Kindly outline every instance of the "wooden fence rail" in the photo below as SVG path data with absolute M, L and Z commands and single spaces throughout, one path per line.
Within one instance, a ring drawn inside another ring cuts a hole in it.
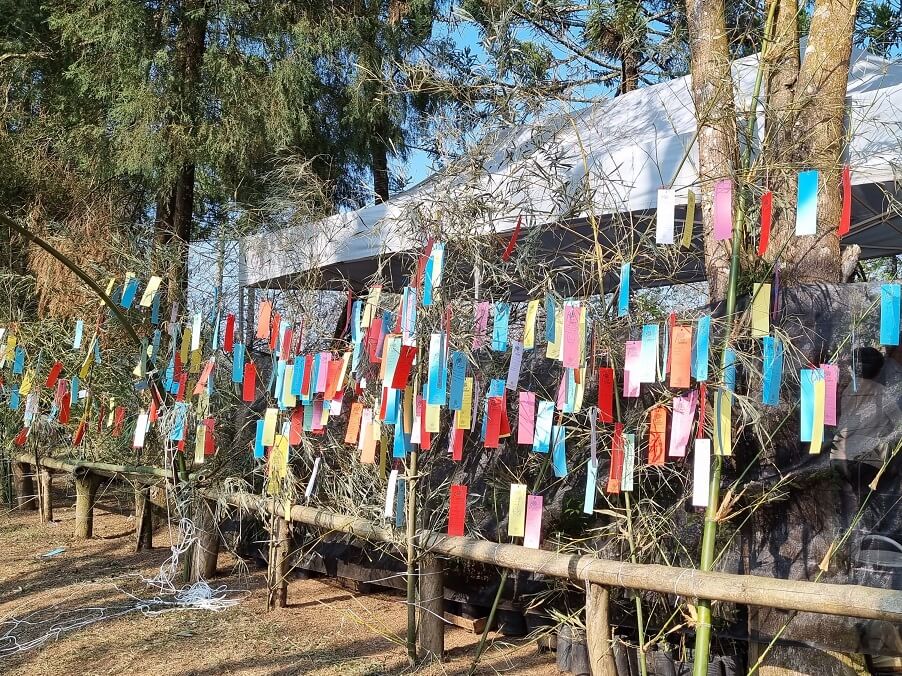
M 516 545 L 495 543 L 468 537 L 453 537 L 421 530 L 417 536 L 419 548 L 429 565 L 429 613 L 421 613 L 420 643 L 427 653 L 440 656 L 443 650 L 441 601 L 436 604 L 435 589 L 441 589 L 441 567 L 435 564 L 436 558 L 447 557 L 479 562 L 579 582 L 597 590 L 615 587 L 747 605 L 902 623 L 902 592 L 858 585 L 842 585 L 713 572 L 651 564 L 637 564 L 603 559 L 587 555 L 568 555 Z M 393 530 L 367 520 L 313 507 L 294 505 L 288 514 L 272 500 L 248 494 L 228 493 L 206 488 L 200 492 L 207 500 L 225 503 L 238 509 L 277 517 L 328 531 L 346 533 L 367 541 L 401 544 L 402 538 Z M 172 477 L 172 473 L 162 469 L 65 460 L 29 455 L 17 455 L 14 462 L 70 473 L 90 484 L 90 476 L 121 477 L 142 483 L 155 483 Z M 77 506 L 76 511 L 87 510 L 75 527 L 84 537 L 93 504 L 93 496 Z M 591 661 L 600 668 L 592 673 L 609 674 L 609 649 L 605 655 L 597 655 Z M 589 613 L 594 617 L 607 617 L 607 613 Z M 213 571 L 217 547 L 213 551 Z M 202 568 L 211 571 L 207 561 Z M 607 594 L 594 594 L 605 599 Z

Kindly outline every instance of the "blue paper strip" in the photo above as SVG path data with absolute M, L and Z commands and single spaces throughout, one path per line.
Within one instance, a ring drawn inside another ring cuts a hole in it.
M 444 345 L 444 335 L 439 333 L 433 333 L 430 340 L 427 386 L 427 404 L 432 405 L 438 405 L 442 406 L 446 405 L 447 389 L 447 368 L 443 365 Z
M 13 386 L 10 393 L 9 408 L 13 411 L 18 411 L 20 404 L 20 397 L 19 390 L 18 386 Z
M 160 329 L 156 329 L 154 332 L 151 345 L 152 349 L 151 348 L 150 361 L 153 363 L 155 363 L 159 353 L 161 342 L 161 338 L 162 332 Z
M 620 278 L 618 308 L 618 316 L 622 317 L 627 315 L 629 310 L 630 283 L 631 269 L 631 263 L 627 262 L 622 264 Z
M 880 343 L 883 345 L 898 346 L 900 341 L 900 289 L 900 284 L 889 283 L 881 285 L 881 311 L 880 334 Z
M 303 356 L 295 357 L 291 383 L 290 386 L 290 392 L 297 397 L 301 397 L 304 376 L 306 368 L 306 360 Z
M 540 400 L 538 403 L 533 446 L 533 451 L 541 453 L 548 453 L 550 448 L 554 411 L 554 402 L 550 401 Z
M 282 395 L 283 391 L 284 377 L 287 363 L 279 358 L 276 367 L 276 375 L 272 391 L 273 397 L 277 400 L 280 410 L 285 408 Z
M 779 395 L 781 386 L 783 363 L 783 349 L 780 340 L 771 336 L 764 336 L 763 341 L 763 375 L 762 400 L 765 405 L 774 406 L 779 405 Z
M 566 458 L 566 428 L 562 426 L 554 426 L 552 434 L 554 442 L 553 446 L 552 461 L 555 476 L 558 478 L 563 478 L 567 476 L 568 472 Z
M 262 459 L 265 455 L 265 451 L 263 442 L 264 420 L 261 419 L 256 421 L 255 439 L 253 455 L 254 459 Z
M 25 351 L 23 347 L 17 346 L 15 349 L 14 358 L 12 368 L 12 375 L 20 375 L 24 372 L 25 358 Z
M 695 356 L 694 373 L 696 380 L 701 381 L 707 381 L 708 377 L 709 347 L 711 319 L 710 315 L 704 315 L 698 320 Z
M 818 173 L 816 169 L 798 173 L 798 182 L 796 222 L 796 235 L 814 235 L 817 231 L 817 205 Z
M 245 349 L 244 345 L 240 343 L 236 343 L 233 347 L 232 381 L 233 383 L 243 383 L 245 359 Z
M 70 398 L 71 406 L 76 406 L 78 402 L 78 395 L 80 387 L 80 381 L 77 375 L 72 376 L 70 386 L 71 384 Z
M 174 419 L 173 427 L 169 436 L 169 440 L 174 441 L 182 441 L 185 437 L 185 429 L 187 421 L 188 411 L 188 402 L 175 402 Z
M 154 325 L 160 325 L 160 310 L 161 300 L 162 294 L 158 292 L 154 296 L 151 307 L 151 323 Z
M 597 488 L 598 460 L 590 458 L 587 464 L 587 478 L 584 499 L 583 513 L 590 515 L 594 513 L 594 508 L 595 496 Z
M 495 304 L 495 314 L 492 337 L 492 350 L 499 352 L 506 352 L 508 348 L 508 333 L 510 313 L 510 303 L 499 302 Z
M 450 410 L 458 411 L 462 409 L 463 403 L 463 394 L 465 382 L 467 361 L 465 352 L 460 351 L 456 351 L 451 353 L 451 375 L 449 405 Z
M 726 348 L 724 352 L 724 382 L 726 389 L 731 392 L 735 392 L 736 384 L 736 366 L 735 362 L 736 358 L 735 351 L 730 348 Z
M 403 407 L 399 406 L 395 406 L 396 410 L 392 421 L 394 425 L 393 458 L 406 458 L 411 451 L 410 440 L 404 431 L 403 418 Z M 390 390 L 390 392 L 397 394 L 398 390 Z
M 814 383 L 818 376 L 818 371 L 814 369 L 802 369 L 800 373 L 800 381 L 801 387 L 800 396 L 801 400 L 800 413 L 800 441 L 805 442 L 811 442 L 813 434 L 814 402 Z
M 122 293 L 121 304 L 125 309 L 130 309 L 133 303 L 138 288 L 139 280 L 136 278 L 132 277 L 127 282 Z
M 430 307 L 433 303 L 433 290 L 432 277 L 434 264 L 434 259 L 431 255 L 427 260 L 424 270 L 423 289 L 423 299 L 422 303 L 424 307 Z
M 548 343 L 554 343 L 556 336 L 556 325 L 555 321 L 556 315 L 556 305 L 554 299 L 551 295 L 547 295 L 545 301 L 545 310 L 546 314 L 545 325 L 545 329 L 546 339 Z

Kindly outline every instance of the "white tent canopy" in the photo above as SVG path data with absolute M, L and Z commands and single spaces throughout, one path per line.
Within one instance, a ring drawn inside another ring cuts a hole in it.
M 319 222 L 253 236 L 244 239 L 248 284 L 263 287 L 287 287 L 297 275 L 313 269 L 322 271 L 325 287 L 346 280 L 358 285 L 363 283 L 389 255 L 411 250 L 424 244 L 423 224 L 451 222 L 454 236 L 510 232 L 522 213 L 529 228 L 563 222 L 578 224 L 592 214 L 603 224 L 614 215 L 653 213 L 659 188 L 670 184 L 677 192 L 677 204 L 685 205 L 687 192 L 697 184 L 696 119 L 688 76 L 632 92 L 571 113 L 560 113 L 532 125 L 502 132 L 444 170 L 384 203 L 332 216 Z M 902 212 L 897 201 L 897 179 L 902 177 L 902 66 L 859 51 L 853 57 L 847 92 L 847 122 L 850 134 L 847 161 L 852 169 L 853 197 L 853 228 L 843 242 L 861 244 L 864 258 L 902 253 Z M 749 110 L 757 67 L 757 55 L 733 63 L 737 109 Z M 699 262 L 684 268 L 681 281 L 698 281 L 704 278 Z M 764 134 L 760 106 L 756 134 Z

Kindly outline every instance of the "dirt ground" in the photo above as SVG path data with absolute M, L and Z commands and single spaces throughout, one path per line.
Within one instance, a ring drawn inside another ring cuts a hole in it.
M 219 556 L 218 576 L 210 584 L 226 586 L 241 603 L 220 612 L 179 610 L 149 617 L 134 609 L 140 601 L 156 595 L 138 576 L 153 577 L 170 553 L 167 526 L 156 529 L 153 550 L 134 553 L 134 521 L 126 505 L 105 494 L 95 510 L 94 539 L 87 541 L 73 540 L 74 506 L 71 487 L 60 486 L 55 489 L 54 523 L 42 525 L 35 511 L 0 511 L 0 673 L 5 675 L 142 674 L 166 675 L 261 674 L 372 675 L 409 673 L 403 641 L 406 628 L 406 609 L 402 596 L 386 594 L 355 595 L 322 579 L 292 580 L 288 590 L 289 608 L 266 613 L 264 571 L 248 568 L 227 552 Z M 538 653 L 534 643 L 494 635 L 478 673 L 546 675 L 558 673 L 551 655 Z M 444 664 L 419 668 L 417 674 L 466 674 L 479 637 L 458 628 L 446 629 L 447 656 Z M 16 650 L 50 633 L 57 635 L 29 650 Z M 43 560 L 37 557 L 61 546 L 66 549 L 61 555 Z

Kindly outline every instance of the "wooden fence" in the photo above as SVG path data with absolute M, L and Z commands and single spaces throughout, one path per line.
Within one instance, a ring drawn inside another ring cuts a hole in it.
M 421 530 L 416 538 L 420 553 L 418 639 L 421 652 L 440 659 L 444 651 L 444 590 L 442 558 L 457 558 L 584 583 L 587 589 L 587 629 L 593 674 L 615 674 L 609 642 L 607 603 L 609 588 L 650 591 L 689 598 L 902 623 L 902 592 L 871 587 L 798 581 L 608 560 L 586 555 L 569 555 L 465 537 L 453 537 Z M 149 496 L 145 487 L 173 478 L 171 471 L 154 468 L 72 461 L 23 454 L 13 457 L 16 486 L 21 506 L 39 509 L 43 518 L 52 513 L 50 490 L 50 471 L 72 473 L 76 487 L 76 537 L 91 537 L 92 515 L 97 486 L 102 477 L 128 479 L 136 484 L 137 544 L 139 549 L 149 527 Z M 201 491 L 203 499 L 226 503 L 241 510 L 257 512 L 278 521 L 270 565 L 274 567 L 279 583 L 273 593 L 284 606 L 286 584 L 287 528 L 281 526 L 288 520 L 330 532 L 346 533 L 370 542 L 398 543 L 397 532 L 366 520 L 312 507 L 293 505 L 288 514 L 270 499 L 244 494 L 227 494 L 211 489 Z M 199 545 L 192 556 L 194 577 L 208 576 L 215 568 L 219 545 L 216 525 L 210 517 L 195 524 L 200 532 Z M 36 473 L 41 479 L 37 495 L 27 481 Z M 213 509 L 199 512 L 213 515 Z

